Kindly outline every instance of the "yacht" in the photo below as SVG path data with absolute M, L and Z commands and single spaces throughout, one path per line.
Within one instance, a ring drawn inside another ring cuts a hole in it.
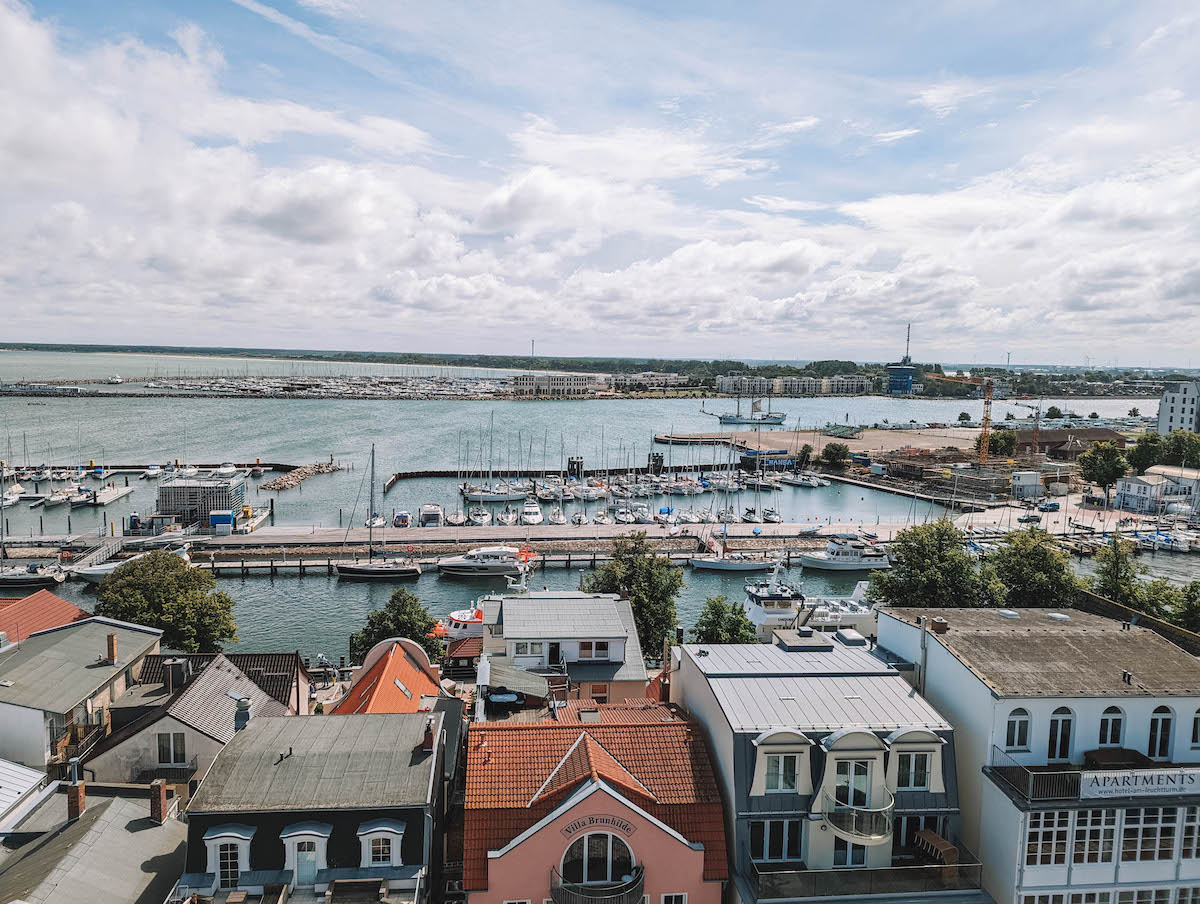
M 586 514 L 582 512 L 575 512 L 570 518 L 571 525 L 582 526 L 588 524 L 588 519 Z
M 885 569 L 890 567 L 890 562 L 886 553 L 878 547 L 864 542 L 830 538 L 825 551 L 799 553 L 798 557 L 803 567 L 819 570 L 843 570 L 847 571 Z
M 781 580 L 780 575 L 783 569 L 783 563 L 777 560 L 768 581 L 748 581 L 744 586 L 746 597 L 742 604 L 744 612 L 755 627 L 759 640 L 770 641 L 773 632 L 778 629 L 789 628 L 795 623 L 799 606 L 804 603 L 804 596 L 799 589 Z
M 0 594 L 13 590 L 33 590 L 56 586 L 64 581 L 66 576 L 62 569 L 56 566 L 46 566 L 35 564 L 30 564 L 26 566 L 0 570 Z
M 518 514 L 510 505 L 506 505 L 504 509 L 496 516 L 496 520 L 499 524 L 511 526 L 517 523 L 518 518 Z
M 613 520 L 619 524 L 630 524 L 635 523 L 636 517 L 630 508 L 622 506 L 618 508 L 613 516 Z
M 461 509 L 458 509 L 444 516 L 446 525 L 453 527 L 458 527 L 463 526 L 468 523 L 468 514 Z
M 382 528 L 386 526 L 386 518 L 382 514 L 374 513 L 364 522 L 364 526 L 371 528 Z
M 130 562 L 135 561 L 149 554 L 148 552 L 142 552 L 123 560 L 111 560 L 97 565 L 78 568 L 69 569 L 71 575 L 80 578 L 89 583 L 98 583 L 120 567 Z M 187 546 L 172 551 L 181 558 L 190 565 L 191 560 Z
M 468 516 L 470 523 L 474 526 L 485 526 L 491 523 L 492 519 L 492 515 L 490 511 L 481 506 L 474 506 L 469 509 Z
M 229 478 L 235 476 L 238 472 L 237 466 L 230 462 L 225 462 L 213 471 L 213 476 L 221 478 Z
M 463 576 L 519 576 L 528 568 L 532 555 L 515 547 L 505 546 L 494 546 L 472 549 L 462 555 L 438 558 L 437 568 L 443 574 Z
M 49 468 L 43 465 L 42 467 L 36 470 L 31 474 L 31 478 L 35 483 L 45 481 L 51 480 L 51 472 Z
M 461 489 L 464 499 L 469 502 L 510 502 L 524 500 L 528 495 L 526 491 L 512 486 L 501 483 L 493 486 L 483 485 L 476 486 L 464 484 Z
M 179 477 L 188 478 L 198 477 L 199 471 L 195 466 L 185 465 L 178 469 L 177 473 Z
M 395 513 L 393 517 L 392 526 L 396 528 L 408 528 L 412 526 L 412 518 L 411 513 L 405 510 L 402 510 Z M 373 526 L 369 524 L 367 526 Z M 383 526 L 381 523 L 379 526 Z
M 119 374 L 112 374 L 105 382 L 110 385 L 120 385 L 124 382 L 122 378 Z
M 547 518 L 548 522 L 553 525 L 564 525 L 567 523 L 567 519 L 561 507 L 556 505 L 551 510 Z
M 763 511 L 762 516 L 764 522 L 769 523 L 783 523 L 783 516 L 777 510 L 768 508 Z
M 768 557 L 764 555 L 755 556 L 737 552 L 722 555 L 696 556 L 689 561 L 692 567 L 704 570 L 749 572 L 754 571 L 765 571 L 777 566 L 777 557 Z
M 805 620 L 802 616 L 802 623 L 817 630 L 833 631 L 843 628 L 850 628 L 865 636 L 876 634 L 876 614 L 873 604 L 866 598 L 870 581 L 858 581 L 850 597 L 811 597 L 805 600 L 804 606 L 813 612 Z
M 524 503 L 520 518 L 522 524 L 527 525 L 537 525 L 543 523 L 543 514 L 536 500 L 532 499 L 527 499 Z
M 142 479 L 156 479 L 161 476 L 162 470 L 160 466 L 156 464 L 151 464 L 146 469 L 141 476 Z
M 744 512 L 741 519 L 745 523 L 762 523 L 763 519 L 755 507 L 747 507 Z
M 446 618 L 439 620 L 435 633 L 449 641 L 453 641 L 468 637 L 483 635 L 483 609 L 479 600 L 470 609 L 454 610 Z
M 414 561 L 387 558 L 383 559 L 372 559 L 362 562 L 341 563 L 335 566 L 338 576 L 342 578 L 367 579 L 376 579 L 381 580 L 419 578 L 422 573 L 421 565 Z
M 594 524 L 603 525 L 609 525 L 614 523 L 612 518 L 606 511 L 601 510 L 592 519 Z
M 418 511 L 418 517 L 417 526 L 422 528 L 427 527 L 441 527 L 445 522 L 445 514 L 442 506 L 438 504 L 423 504 Z
M 677 519 L 679 523 L 692 524 L 700 523 L 701 519 L 694 509 L 688 508 L 686 509 L 681 509 L 677 511 Z

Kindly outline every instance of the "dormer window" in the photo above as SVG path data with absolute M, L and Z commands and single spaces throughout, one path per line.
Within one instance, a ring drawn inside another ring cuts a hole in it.
M 765 789 L 768 793 L 787 792 L 795 792 L 797 781 L 799 755 L 794 753 L 787 754 L 767 754 L 766 759 L 766 782 Z
M 378 819 L 360 824 L 357 833 L 361 848 L 360 868 L 381 867 L 396 867 L 403 866 L 402 845 L 406 824 L 403 820 Z
M 897 790 L 928 790 L 929 784 L 931 754 L 923 752 L 898 754 L 897 784 Z
M 579 647 L 579 659 L 603 659 L 607 660 L 609 657 L 609 643 L 606 641 L 581 641 Z

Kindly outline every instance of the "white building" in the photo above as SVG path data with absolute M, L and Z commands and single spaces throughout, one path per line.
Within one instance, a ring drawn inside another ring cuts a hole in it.
M 1175 466 L 1156 465 L 1151 467 L 1142 475 L 1128 475 L 1117 480 L 1114 501 L 1115 507 L 1132 512 L 1157 514 L 1169 511 L 1168 507 L 1176 503 L 1190 509 L 1200 497 L 1200 469 Z
M 778 380 L 764 377 L 752 376 L 734 372 L 727 375 L 718 375 L 715 380 L 715 388 L 718 393 L 746 396 L 764 396 L 778 393 Z
M 1153 631 L 1080 611 L 880 608 L 879 646 L 913 664 L 915 684 L 954 726 L 964 841 L 981 855 L 984 888 L 999 902 L 1022 904 L 1196 904 L 1200 892 L 1200 661 L 1184 650 Z
M 641 373 L 617 374 L 613 375 L 611 382 L 614 387 L 622 388 L 641 385 L 651 389 L 685 386 L 689 383 L 689 377 L 677 373 L 655 372 L 639 372 Z
M 1181 429 L 1195 432 L 1200 430 L 1200 418 L 1197 414 L 1197 402 L 1200 395 L 1200 382 L 1166 383 L 1159 405 L 1157 432 L 1165 436 L 1174 430 Z
M 513 391 L 517 394 L 543 396 L 562 396 L 585 395 L 598 391 L 603 385 L 605 379 L 603 375 L 568 373 L 526 373 L 515 376 L 512 381 Z
M 773 644 L 695 644 L 672 648 L 668 681 L 671 702 L 681 705 L 703 727 L 724 798 L 734 903 L 819 900 L 835 894 L 857 902 L 984 902 L 979 863 L 959 844 L 959 797 L 953 732 L 947 720 L 911 688 L 899 672 L 872 654 L 861 635 L 846 629 L 830 635 L 805 628 L 775 632 Z

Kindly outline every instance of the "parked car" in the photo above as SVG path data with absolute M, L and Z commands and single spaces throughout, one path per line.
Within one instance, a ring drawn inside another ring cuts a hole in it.
M 1040 512 L 1058 512 L 1060 509 L 1060 503 L 1056 501 L 1042 501 L 1037 507 Z
M 1019 516 L 1017 520 L 1020 523 L 1036 524 L 1041 522 L 1041 516 L 1033 513 L 1029 513 Z

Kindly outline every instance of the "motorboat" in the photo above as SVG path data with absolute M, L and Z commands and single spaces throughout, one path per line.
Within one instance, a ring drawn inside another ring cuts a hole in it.
M 819 551 L 800 553 L 798 557 L 803 567 L 821 570 L 843 570 L 847 571 L 885 569 L 890 568 L 891 564 L 887 555 L 880 547 L 862 541 L 834 538 L 829 540 L 825 551 Z
M 762 516 L 764 522 L 769 523 L 782 523 L 784 519 L 782 515 L 776 510 L 768 508 L 763 511 Z
M 516 524 L 518 519 L 518 514 L 510 505 L 506 505 L 503 511 L 496 515 L 496 520 L 498 524 L 510 526 Z
M 162 475 L 162 468 L 156 464 L 150 464 L 141 475 L 141 479 L 156 479 Z
M 523 505 L 520 520 L 523 525 L 540 525 L 544 520 L 542 510 L 535 499 L 527 499 Z
M 192 478 L 197 477 L 199 473 L 199 469 L 191 465 L 184 465 L 178 469 L 177 474 L 179 477 L 188 478 Z
M 474 506 L 469 509 L 468 514 L 468 518 L 471 524 L 475 526 L 485 526 L 491 523 L 492 519 L 492 515 L 490 511 L 480 506 Z
M 623 506 L 618 508 L 613 516 L 613 520 L 619 524 L 630 524 L 635 523 L 636 517 L 631 509 Z
M 238 473 L 238 468 L 230 462 L 223 463 L 213 471 L 213 476 L 220 478 L 230 478 L 234 476 Z
M 82 579 L 90 583 L 98 583 L 122 566 L 139 559 L 149 554 L 148 552 L 141 552 L 124 560 L 112 560 L 96 565 L 69 569 L 71 575 Z M 187 545 L 172 551 L 187 563 L 191 561 Z
M 796 621 L 799 606 L 804 603 L 804 596 L 799 589 L 781 580 L 780 575 L 783 569 L 783 562 L 777 560 L 768 581 L 748 581 L 744 586 L 746 596 L 742 604 L 743 611 L 754 626 L 760 641 L 770 641 L 774 630 L 792 627 Z
M 33 590 L 56 586 L 66 580 L 66 575 L 61 568 L 54 566 L 46 566 L 35 564 L 30 564 L 24 567 L 0 570 L 0 594 L 13 590 Z
M 526 570 L 535 554 L 510 546 L 492 546 L 472 549 L 463 555 L 438 558 L 437 565 L 439 572 L 450 575 L 465 576 L 519 576 Z
M 469 609 L 456 610 L 449 613 L 448 617 L 438 620 L 439 631 L 435 629 L 435 633 L 449 641 L 455 641 L 463 638 L 483 635 L 483 608 L 478 602 Z
M 460 527 L 468 524 L 468 514 L 461 509 L 458 509 L 446 515 L 445 520 L 446 525 L 453 527 Z
M 802 623 L 817 630 L 830 631 L 845 628 L 850 628 L 865 636 L 876 634 L 876 613 L 873 604 L 866 598 L 870 581 L 858 581 L 850 597 L 808 597 L 804 603 L 805 609 L 812 610 L 809 616 L 800 615 Z
M 610 525 L 614 523 L 613 518 L 606 512 L 608 511 L 601 510 L 594 516 L 592 520 L 594 524 L 603 525 Z
M 540 485 L 535 493 L 538 500 L 546 502 L 555 502 L 561 500 L 563 495 L 561 487 L 546 485 Z
M 365 520 L 364 525 L 369 528 L 382 528 L 386 526 L 386 519 L 384 515 L 377 513 L 373 514 Z
M 741 519 L 745 523 L 762 523 L 763 519 L 755 507 L 747 507 L 744 512 Z
M 789 474 L 781 478 L 781 482 L 790 486 L 812 488 L 818 488 L 822 485 L 819 479 L 814 476 L 806 474 L 799 474 L 793 475 Z
M 463 485 L 460 490 L 465 500 L 469 502 L 510 502 L 524 500 L 528 494 L 525 490 L 517 488 L 507 484 L 500 483 L 493 486 L 483 485 Z
M 582 526 L 588 524 L 588 519 L 586 514 L 582 512 L 576 512 L 571 515 L 570 520 L 571 524 L 578 526 Z
M 704 570 L 741 572 L 764 571 L 772 569 L 777 563 L 777 557 L 755 556 L 737 552 L 722 555 L 696 556 L 689 560 L 692 567 Z
M 105 382 L 110 385 L 119 385 L 124 382 L 122 378 L 119 374 L 112 374 Z
M 252 477 L 258 478 L 264 476 L 265 470 L 261 465 L 256 465 L 251 469 L 250 473 Z
M 422 573 L 421 564 L 410 560 L 388 558 L 380 559 L 371 559 L 361 562 L 341 563 L 335 566 L 338 576 L 342 578 L 388 580 L 419 578 Z
M 568 522 L 561 506 L 554 506 L 547 517 L 548 522 L 553 525 L 564 525 Z
M 412 526 L 412 518 L 411 513 L 405 510 L 400 510 L 393 515 L 392 526 L 396 528 L 408 528 Z M 378 526 L 384 526 L 382 524 Z
M 596 501 L 602 498 L 607 498 L 608 492 L 604 487 L 588 486 L 575 487 L 574 494 L 575 498 L 586 503 Z
M 445 522 L 445 515 L 443 507 L 439 504 L 423 504 L 418 511 L 418 515 L 417 526 L 422 528 L 429 527 L 441 527 Z

